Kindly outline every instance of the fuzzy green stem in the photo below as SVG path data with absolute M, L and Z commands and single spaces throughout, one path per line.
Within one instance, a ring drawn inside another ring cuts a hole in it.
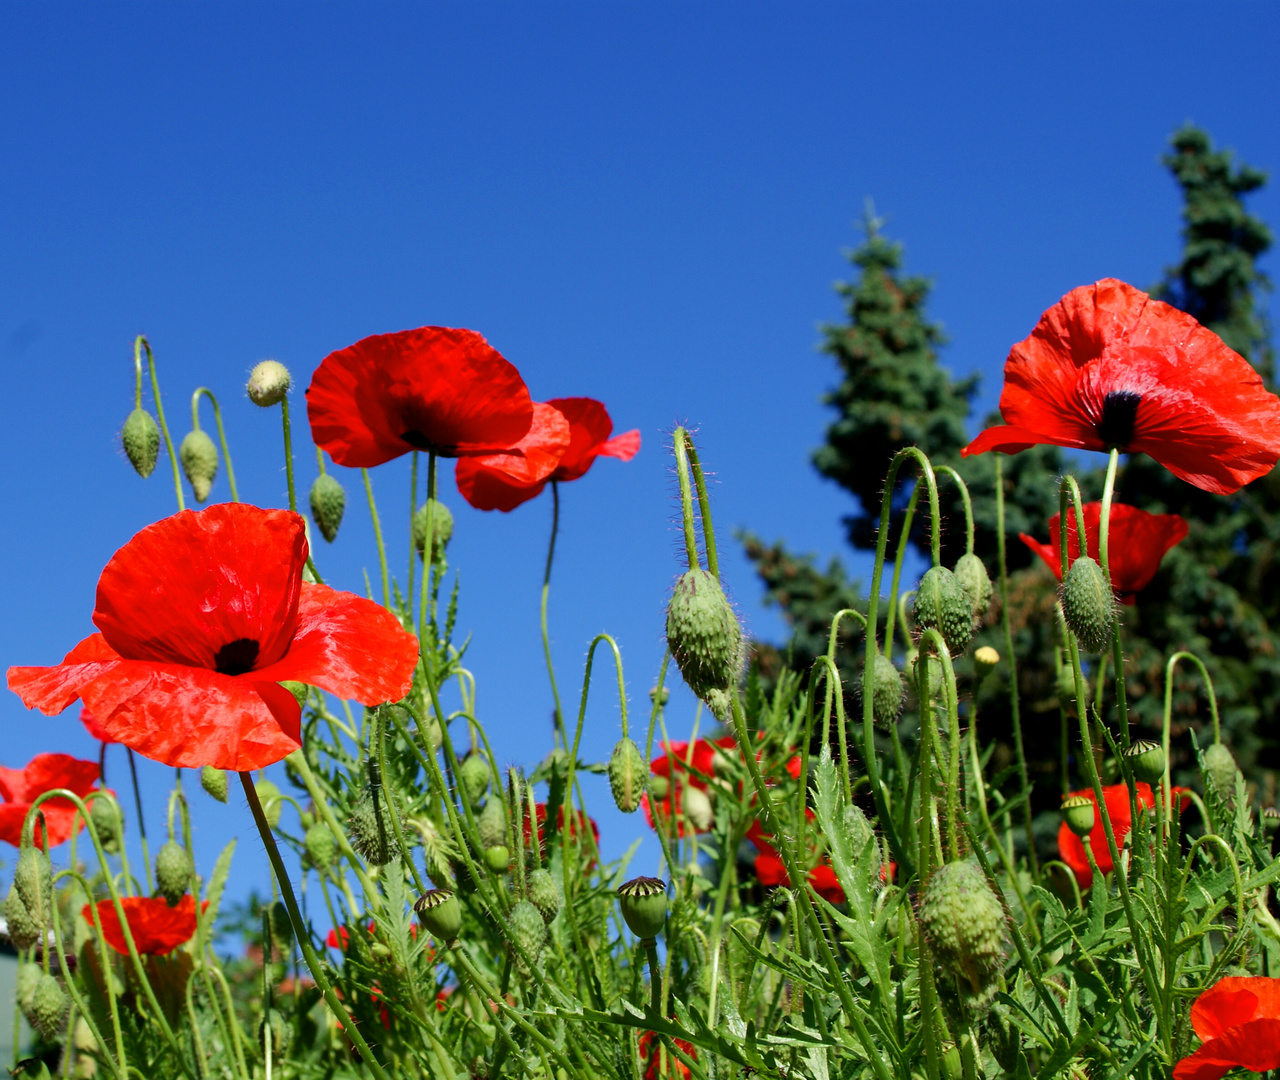
M 703 534 L 703 538 L 709 573 L 715 578 L 719 579 L 717 548 L 714 531 L 711 521 L 708 493 L 703 470 L 695 447 L 689 432 L 685 429 L 684 436 L 696 488 Z
M 207 397 L 211 404 L 213 409 L 223 457 L 226 464 L 226 471 L 232 502 L 239 502 L 237 487 L 231 458 L 218 402 L 212 391 L 205 387 L 200 387 L 192 395 L 192 406 L 193 428 L 199 431 L 198 404 L 199 398 L 203 396 Z
M 693 499 L 688 478 L 688 447 L 690 443 L 685 429 L 681 427 L 676 429 L 673 438 L 673 448 L 681 498 L 683 531 L 685 541 L 688 570 L 699 569 L 699 561 L 693 511 Z
M 557 481 L 551 480 L 553 510 L 552 523 L 542 586 L 540 615 L 543 650 L 553 697 L 555 736 L 557 741 L 564 742 L 565 736 L 563 712 L 555 675 L 549 640 L 547 613 L 550 583 L 558 531 L 560 505 Z
M 291 444 L 291 425 L 287 392 L 280 400 L 282 421 L 284 451 L 289 507 L 292 512 L 297 513 L 297 506 L 292 449 Z M 317 583 L 324 583 L 308 550 L 306 565 L 310 570 Z
M 945 465 L 935 467 L 936 474 L 950 476 L 956 484 L 961 496 L 965 521 L 966 553 L 973 554 L 975 530 L 971 498 L 966 484 L 958 472 L 952 467 Z
M 368 469 L 362 467 L 361 471 L 365 490 L 370 510 L 376 545 L 378 551 L 383 595 L 383 606 L 390 609 L 391 605 L 388 567 L 380 520 L 376 505 Z
M 411 482 L 409 516 L 409 535 L 410 543 L 408 549 L 409 564 L 408 568 L 407 585 L 404 599 L 408 609 L 409 625 L 413 626 L 414 591 L 416 571 L 416 546 L 414 542 L 413 520 L 417 510 L 416 496 L 418 479 L 419 451 L 414 450 L 411 455 Z
M 166 422 L 153 353 L 145 335 L 138 335 L 135 341 L 135 366 L 139 373 L 139 382 L 136 395 L 140 408 L 141 398 L 140 374 L 141 368 L 141 353 L 144 349 L 147 356 L 149 373 L 158 419 L 173 473 L 176 497 L 179 511 L 185 509 L 179 465 L 173 443 Z
M 1220 721 L 1218 707 L 1212 681 L 1205 665 L 1195 654 L 1185 651 L 1178 651 L 1167 660 L 1165 675 L 1165 696 L 1162 729 L 1162 746 L 1165 764 L 1163 783 L 1163 797 L 1166 821 L 1172 816 L 1171 763 L 1171 729 L 1173 682 L 1174 672 L 1180 660 L 1189 660 L 1197 666 L 1203 679 L 1211 713 L 1215 744 L 1221 742 Z
M 918 483 L 913 488 L 903 515 L 900 537 L 895 556 L 889 596 L 886 606 L 886 625 L 883 638 L 885 655 L 892 659 L 895 618 L 898 614 L 902 567 L 917 506 L 920 489 Z M 904 628 L 906 624 L 905 611 L 901 616 Z

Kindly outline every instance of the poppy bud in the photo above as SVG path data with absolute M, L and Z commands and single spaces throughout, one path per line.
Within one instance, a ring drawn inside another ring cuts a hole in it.
M 1260 817 L 1262 831 L 1264 835 L 1269 836 L 1273 835 L 1280 826 L 1280 810 L 1273 806 L 1263 808 Z
M 28 949 L 40 941 L 43 929 L 33 920 L 15 886 L 11 886 L 4 908 L 8 936 L 16 949 L 23 950 Z
M 353 849 L 371 865 L 380 866 L 388 864 L 400 856 L 386 799 L 376 798 L 372 788 L 366 787 L 353 809 L 348 821 L 350 842 Z
M 975 651 L 974 658 L 975 679 L 980 681 L 988 675 L 1001 660 L 998 651 L 990 646 L 982 646 Z
M 325 540 L 332 543 L 336 537 L 345 511 L 345 492 L 341 485 L 334 477 L 326 473 L 317 477 L 310 489 L 309 500 L 312 517 Z
M 118 808 L 110 797 L 104 794 L 99 794 L 93 798 L 90 804 L 90 817 L 93 827 L 105 850 L 110 854 L 119 851 L 120 835 Z
M 620 908 L 625 922 L 634 934 L 643 941 L 652 941 L 663 930 L 666 921 L 667 909 L 666 883 L 656 878 L 641 876 L 621 885 L 618 890 Z
M 264 816 L 268 825 L 273 829 L 279 824 L 282 815 L 283 801 L 279 788 L 271 781 L 263 779 L 255 782 L 255 791 L 262 806 Z
M 1088 556 L 1080 556 L 1071 566 L 1061 586 L 1061 601 L 1065 620 L 1086 652 L 1100 653 L 1109 646 L 1116 617 L 1114 595 L 1100 564 Z
M 1234 798 L 1238 771 L 1235 760 L 1228 748 L 1223 743 L 1213 743 L 1204 752 L 1204 763 L 1206 776 L 1220 797 L 1227 802 Z
M 448 507 L 437 500 L 432 499 L 418 508 L 412 519 L 412 533 L 413 543 L 419 557 L 423 557 L 426 539 L 428 503 L 431 507 L 432 527 L 431 561 L 436 563 L 443 558 L 445 550 L 452 537 L 454 522 L 452 514 Z
M 505 845 L 507 840 L 507 826 L 505 808 L 501 797 L 497 793 L 488 799 L 477 818 L 477 830 L 484 847 L 489 848 Z
M 1003 909 L 980 869 L 970 862 L 953 862 L 939 867 L 929 879 L 919 906 L 920 925 L 933 955 L 935 966 L 940 972 L 953 977 L 962 1002 L 969 1010 L 984 1010 L 994 995 L 1004 963 L 1003 940 L 1005 926 Z
M 670 689 L 664 685 L 659 694 L 659 689 L 656 685 L 650 689 L 649 694 L 651 702 L 663 707 L 668 703 L 670 696 Z
M 488 762 L 480 752 L 473 750 L 467 754 L 459 765 L 457 776 L 458 787 L 468 804 L 475 808 L 488 789 L 490 780 L 490 771 Z
M 304 839 L 304 846 L 307 857 L 315 868 L 323 872 L 332 865 L 336 849 L 336 841 L 328 826 L 321 822 L 316 822 L 307 829 Z
M 414 904 L 414 909 L 423 927 L 431 936 L 447 945 L 451 945 L 457 938 L 461 929 L 461 907 L 453 891 L 446 889 L 431 889 L 419 897 Z
M 527 898 L 539 912 L 544 922 L 549 925 L 555 919 L 560 907 L 560 896 L 553 878 L 547 869 L 538 868 L 529 872 L 527 880 Z
M 641 797 L 644 792 L 648 769 L 638 747 L 629 737 L 623 737 L 616 745 L 609 759 L 608 774 L 613 798 L 618 809 L 624 813 L 632 813 L 639 807 Z
M 902 708 L 904 693 L 904 685 L 902 675 L 889 657 L 877 651 L 872 670 L 872 712 L 875 722 L 887 726 L 892 724 L 897 720 Z
M 32 998 L 30 1011 L 27 1017 L 33 1028 L 48 1042 L 53 1042 L 63 1035 L 70 1007 L 70 1001 L 66 993 L 56 978 L 49 974 L 41 974 L 36 984 Z
M 20 965 L 17 975 L 15 998 L 25 1017 L 30 1014 L 34 999 L 35 991 L 43 972 L 39 963 L 32 962 Z
M 692 785 L 687 785 L 683 788 L 682 797 L 683 811 L 690 824 L 698 832 L 704 832 L 710 829 L 714 819 L 714 812 L 709 796 L 701 789 Z
M 287 952 L 294 940 L 293 927 L 289 917 L 287 905 L 283 901 L 277 900 L 271 904 L 266 913 L 273 939 L 277 948 L 283 952 Z
M 935 629 L 940 632 L 949 651 L 953 654 L 961 653 L 969 643 L 972 631 L 972 604 L 968 595 L 953 573 L 942 566 L 933 566 L 921 578 L 913 603 L 915 622 L 921 630 Z
M 507 937 L 517 947 L 513 949 L 515 965 L 519 973 L 527 977 L 532 973 L 530 965 L 537 964 L 547 937 L 546 924 L 542 915 L 534 904 L 524 899 L 513 906 L 507 918 Z
M 282 401 L 287 394 L 291 384 L 291 380 L 288 370 L 279 361 L 267 359 L 260 362 L 252 369 L 246 388 L 248 396 L 253 403 L 262 407 L 271 407 Z
M 188 851 L 174 840 L 168 840 L 156 855 L 154 866 L 157 890 L 170 907 L 175 907 L 190 887 L 193 870 L 192 860 Z
M 506 871 L 510 864 L 510 853 L 507 846 L 500 844 L 486 847 L 484 851 L 484 858 L 486 866 L 494 873 L 501 873 Z
M 1065 663 L 1057 674 L 1055 688 L 1060 706 L 1069 711 L 1074 710 L 1077 704 L 1076 693 L 1075 672 L 1071 665 Z M 1088 680 L 1082 676 L 1082 681 L 1084 696 L 1087 701 L 1090 696 L 1090 692 Z
M 155 421 L 148 412 L 140 408 L 135 408 L 126 419 L 121 432 L 121 443 L 126 456 L 139 475 L 144 478 L 148 477 L 154 469 L 157 460 L 160 443 L 160 433 Z
M 954 576 L 969 598 L 971 606 L 971 616 L 974 623 L 979 623 L 990 607 L 994 589 L 984 563 L 976 554 L 966 553 L 959 558 L 953 571 Z
M 944 672 L 941 662 L 936 656 L 928 655 L 925 659 L 927 670 L 929 688 L 931 693 L 938 693 L 944 681 Z M 916 666 L 920 659 L 918 650 L 913 649 L 907 655 L 907 676 L 914 683 L 916 676 Z
M 52 869 L 47 854 L 34 846 L 21 849 L 14 875 L 14 886 L 32 921 L 42 931 L 51 927 L 52 899 Z
M 726 690 L 736 682 L 742 662 L 742 634 L 740 624 L 717 579 L 706 571 L 696 568 L 686 572 L 678 579 L 668 606 L 666 628 L 668 644 L 682 676 L 698 697 L 705 699 L 712 690 Z
M 709 710 L 719 723 L 726 724 L 730 721 L 732 700 L 729 690 L 717 688 L 709 691 L 704 698 Z
M 1084 795 L 1074 795 L 1062 799 L 1061 811 L 1070 831 L 1082 839 L 1090 835 L 1095 825 L 1096 812 L 1093 800 Z
M 214 799 L 225 804 L 228 798 L 228 783 L 225 771 L 211 766 L 203 766 L 201 772 L 201 787 Z
M 657 801 L 663 801 L 668 797 L 670 790 L 670 780 L 665 776 L 654 774 L 649 776 L 647 785 L 649 794 Z
M 216 447 L 209 435 L 201 430 L 192 430 L 184 437 L 179 449 L 179 457 L 185 474 L 192 487 L 197 502 L 202 503 L 207 499 L 218 469 L 218 455 Z
M 1165 765 L 1165 758 L 1162 747 L 1157 743 L 1147 740 L 1139 740 L 1134 742 L 1126 753 L 1126 757 L 1136 780 L 1153 784 L 1163 777 Z

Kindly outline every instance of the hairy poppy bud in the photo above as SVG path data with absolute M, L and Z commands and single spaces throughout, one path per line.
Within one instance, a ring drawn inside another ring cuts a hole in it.
M 197 502 L 202 503 L 207 499 L 217 472 L 218 464 L 218 454 L 215 444 L 207 433 L 201 430 L 192 430 L 184 437 L 179 449 L 179 457 L 185 474 L 192 487 Z
M 997 650 L 990 646 L 983 646 L 974 651 L 974 660 L 975 678 L 980 681 L 986 677 L 998 664 L 1000 660 L 1000 656 Z
M 664 800 L 668 797 L 670 790 L 670 780 L 665 776 L 654 774 L 649 776 L 647 785 L 648 791 L 652 798 L 660 802 Z
M 609 759 L 608 774 L 613 798 L 618 809 L 624 813 L 632 813 L 639 807 L 641 797 L 645 789 L 648 769 L 638 747 L 629 737 L 623 737 L 616 745 Z
M 255 782 L 255 791 L 262 806 L 264 816 L 269 826 L 273 829 L 278 826 L 281 819 L 283 808 L 283 801 L 279 788 L 269 780 L 263 779 Z
M 923 658 L 926 666 L 930 693 L 935 694 L 939 693 L 943 685 L 945 676 L 941 661 L 935 656 L 931 654 Z M 916 669 L 917 665 L 921 660 L 918 650 L 913 649 L 907 653 L 907 674 L 913 685 L 917 676 Z
M 475 808 L 488 789 L 490 778 L 490 770 L 488 762 L 480 752 L 473 750 L 466 755 L 459 765 L 457 776 L 458 787 L 469 805 Z
M 510 850 L 505 844 L 499 844 L 486 847 L 484 851 L 484 858 L 486 866 L 494 873 L 501 873 L 506 871 L 510 864 Z
M 326 542 L 334 542 L 345 511 L 345 492 L 341 485 L 334 477 L 326 473 L 317 477 L 310 489 L 309 500 L 312 517 Z
M 118 808 L 110 797 L 104 794 L 94 796 L 90 804 L 90 819 L 94 829 L 105 850 L 110 854 L 118 851 L 121 837 Z
M 291 377 L 284 365 L 275 360 L 268 359 L 260 362 L 252 369 L 246 388 L 248 396 L 253 403 L 262 407 L 271 407 L 282 401 L 287 394 L 291 384 Z
M 144 478 L 148 477 L 154 469 L 157 460 L 160 443 L 160 433 L 155 421 L 148 412 L 140 408 L 135 408 L 126 419 L 121 432 L 121 443 L 126 456 L 139 475 Z
M 1260 819 L 1262 831 L 1264 835 L 1269 836 L 1273 835 L 1280 826 L 1280 810 L 1273 806 L 1269 806 L 1264 808 L 1261 812 Z
M 42 974 L 36 984 L 32 998 L 30 1011 L 27 1017 L 33 1028 L 48 1042 L 53 1042 L 63 1035 L 70 1007 L 70 1000 L 58 980 L 50 974 Z
M 11 886 L 4 908 L 8 935 L 13 945 L 20 950 L 28 949 L 40 941 L 43 928 L 33 920 L 15 886 Z
M 620 908 L 625 922 L 634 934 L 643 941 L 652 941 L 663 930 L 666 921 L 667 909 L 666 883 L 656 878 L 641 876 L 624 883 L 618 890 Z
M 17 975 L 15 999 L 25 1016 L 29 1015 L 33 1004 L 36 989 L 43 972 L 39 962 L 20 964 Z
M 1061 586 L 1061 601 L 1065 620 L 1086 652 L 1099 653 L 1109 647 L 1116 616 L 1113 592 L 1099 564 L 1089 556 L 1081 556 L 1071 566 Z
M 954 862 L 939 867 L 929 879 L 919 906 L 920 924 L 938 970 L 953 977 L 962 1003 L 968 1010 L 982 1010 L 994 995 L 1003 964 L 1004 912 L 980 868 L 969 862 Z
M 949 651 L 953 654 L 960 653 L 968 646 L 972 631 L 972 604 L 967 593 L 952 572 L 941 566 L 933 566 L 921 578 L 913 603 L 915 622 L 921 630 L 935 629 L 939 631 Z
M 1223 743 L 1213 743 L 1204 752 L 1204 760 L 1206 776 L 1222 799 L 1229 801 L 1234 798 L 1238 771 L 1235 760 L 1229 749 Z
M 325 871 L 332 865 L 336 850 L 336 841 L 328 826 L 321 822 L 316 822 L 307 829 L 304 839 L 304 848 L 307 856 L 313 866 L 321 871 Z
M 414 904 L 414 909 L 423 927 L 432 937 L 446 944 L 452 944 L 457 938 L 461 929 L 461 906 L 453 891 L 445 889 L 432 889 L 421 895 Z
M 211 766 L 203 766 L 201 772 L 201 785 L 205 792 L 216 800 L 225 804 L 228 799 L 228 783 L 225 771 Z
M 547 869 L 539 868 L 529 872 L 527 879 L 527 893 L 528 899 L 540 913 L 545 923 L 549 925 L 555 919 L 560 907 L 560 896 L 553 878 Z
M 1056 677 L 1055 688 L 1060 706 L 1069 712 L 1075 710 L 1077 705 L 1076 691 L 1075 672 L 1070 664 L 1063 664 Z M 1091 694 L 1088 679 L 1082 676 L 1082 683 L 1084 698 L 1087 702 Z
M 1082 839 L 1090 835 L 1095 825 L 1096 812 L 1093 800 L 1084 795 L 1074 795 L 1062 799 L 1061 811 L 1070 831 Z
M 1153 784 L 1163 777 L 1165 765 L 1165 758 L 1162 747 L 1157 743 L 1147 740 L 1139 740 L 1134 742 L 1126 753 L 1126 757 L 1136 780 Z
M 535 905 L 526 899 L 513 905 L 507 919 L 507 934 L 514 947 L 514 959 L 517 970 L 526 977 L 531 974 L 531 965 L 537 963 L 546 940 L 547 932 L 543 916 Z
M 660 692 L 657 686 L 652 687 L 649 692 L 651 703 L 657 704 L 660 708 L 665 706 L 668 702 L 670 697 L 670 689 L 664 685 Z
M 188 891 L 193 871 L 193 864 L 187 849 L 172 839 L 162 846 L 155 859 L 155 876 L 158 891 L 170 907 L 174 907 Z
M 885 726 L 893 724 L 897 720 L 902 708 L 904 693 L 904 685 L 902 675 L 889 657 L 877 651 L 872 670 L 872 712 L 875 722 Z
M 365 787 L 348 820 L 350 842 L 353 849 L 371 865 L 380 866 L 388 864 L 400 856 L 387 803 L 379 791 L 377 798 L 371 787 Z
M 666 625 L 668 645 L 684 679 L 697 696 L 704 699 L 714 690 L 726 690 L 736 682 L 742 662 L 742 634 L 740 624 L 717 579 L 706 571 L 696 568 L 686 572 L 678 579 L 668 606 Z
M 35 847 L 28 847 L 21 850 L 14 873 L 14 886 L 31 919 L 42 931 L 51 927 L 52 907 L 52 869 L 47 853 Z
M 684 814 L 696 832 L 704 832 L 709 830 L 714 820 L 714 813 L 711 801 L 706 792 L 690 784 L 683 787 L 682 794 L 682 802 Z
M 505 809 L 502 798 L 497 794 L 493 794 L 486 802 L 477 819 L 477 830 L 484 847 L 506 846 L 507 838 L 507 825 Z
M 984 563 L 976 554 L 966 553 L 959 558 L 953 570 L 954 576 L 970 600 L 972 621 L 978 624 L 990 607 L 994 589 Z
M 419 557 L 423 557 L 426 541 L 428 504 L 431 508 L 431 527 L 432 531 L 431 558 L 432 562 L 440 561 L 451 539 L 454 528 L 454 520 L 451 512 L 447 506 L 437 500 L 431 499 L 418 508 L 412 519 L 412 535 L 413 543 Z

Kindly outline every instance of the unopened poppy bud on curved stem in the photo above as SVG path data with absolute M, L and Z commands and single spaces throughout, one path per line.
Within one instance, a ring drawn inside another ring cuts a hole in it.
M 239 502 L 238 491 L 233 466 L 219 404 L 213 392 L 206 387 L 198 387 L 192 397 L 193 431 L 201 430 L 198 418 L 198 402 L 201 397 L 206 397 L 212 406 L 222 458 L 225 462 L 228 483 L 232 502 Z
M 144 479 L 153 471 L 158 456 L 161 432 L 172 468 L 179 511 L 185 508 L 178 461 L 165 419 L 153 354 L 145 335 L 137 335 L 134 345 L 135 375 L 135 408 L 126 421 L 121 433 L 122 448 L 135 469 Z M 142 406 L 143 351 L 147 357 L 151 385 L 160 428 Z

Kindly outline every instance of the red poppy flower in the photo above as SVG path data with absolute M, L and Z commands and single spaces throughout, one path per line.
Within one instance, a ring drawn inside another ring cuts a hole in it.
M 52 716 L 80 697 L 109 737 L 169 766 L 253 770 L 280 760 L 300 745 L 300 708 L 281 680 L 305 682 L 368 705 L 397 700 L 408 692 L 418 653 L 417 642 L 386 609 L 352 594 L 300 581 L 307 549 L 300 515 L 241 504 L 219 504 L 198 512 L 187 510 L 144 529 L 115 554 L 100 577 L 93 621 L 100 631 L 78 644 L 58 666 L 9 668 L 8 683 L 27 705 Z
M 1174 1068 L 1173 1080 L 1217 1080 L 1236 1067 L 1260 1074 L 1280 1067 L 1280 978 L 1227 976 L 1201 994 L 1191 1008 L 1191 1025 L 1204 1044 L 1193 1054 L 1181 1060 Z
M 349 945 L 350 937 L 350 932 L 346 926 L 331 928 L 326 937 L 325 943 L 328 948 L 332 948 L 344 952 L 346 951 Z
M 83 798 L 93 789 L 100 776 L 98 764 L 58 753 L 43 753 L 38 755 L 22 770 L 0 767 L 0 796 L 4 801 L 0 805 L 0 839 L 16 847 L 20 845 L 22 826 L 32 803 L 43 793 L 57 789 L 65 789 Z M 67 840 L 78 827 L 76 806 L 67 799 L 53 798 L 41 804 L 50 847 L 56 846 Z M 41 831 L 37 824 L 33 832 L 35 844 L 41 845 Z
M 670 1080 L 676 1078 L 687 1080 L 691 1077 L 691 1070 L 668 1048 L 662 1051 L 663 1044 L 651 1031 L 641 1032 L 638 1042 L 640 1060 L 645 1063 L 644 1080 Z M 675 1038 L 674 1042 L 684 1054 L 696 1061 L 698 1055 L 695 1046 L 684 1040 Z M 666 1063 L 664 1068 L 662 1064 L 664 1058 Z
M 1280 399 L 1267 391 L 1253 366 L 1192 317 L 1120 281 L 1107 279 L 1073 290 L 1043 315 L 1030 336 L 1013 347 L 1006 363 L 1000 410 L 1007 425 L 986 429 L 963 450 L 966 455 L 998 450 L 1013 454 L 1039 443 L 1101 451 L 1115 447 L 1126 452 L 1145 452 L 1183 480 L 1212 493 L 1229 494 L 1271 470 L 1280 456 Z
M 1137 594 L 1149 584 L 1157 571 L 1164 555 L 1188 535 L 1188 522 L 1177 514 L 1153 514 L 1125 504 L 1112 504 L 1109 546 L 1110 571 L 1113 587 L 1121 603 L 1134 604 Z M 1049 544 L 1040 543 L 1026 534 L 1020 534 L 1020 539 L 1048 565 L 1057 578 L 1061 580 L 1059 513 L 1049 519 Z M 1099 559 L 1100 502 L 1091 502 L 1083 505 L 1088 553 L 1095 561 Z M 1072 563 L 1080 554 L 1075 512 L 1068 513 L 1068 555 Z
M 541 490 L 556 468 L 570 444 L 570 424 L 562 413 L 550 404 L 534 403 L 534 420 L 526 435 L 511 448 L 500 453 L 464 458 L 457 463 L 455 477 L 459 492 L 476 509 L 510 511 Z
M 305 393 L 313 440 L 339 464 L 352 467 L 373 467 L 413 450 L 433 450 L 441 456 L 454 457 L 494 453 L 515 446 L 527 433 L 534 419 L 530 395 L 518 371 L 474 331 L 430 326 L 413 330 L 371 336 L 324 358 Z
M 704 792 L 714 776 L 717 752 L 736 748 L 736 740 L 730 736 L 716 740 L 700 739 L 691 745 L 686 741 L 664 743 L 666 751 L 650 762 L 650 774 L 670 781 L 664 798 L 656 798 L 648 790 L 642 795 L 640 805 L 650 827 L 657 830 L 659 818 L 665 823 L 674 819 L 677 837 L 683 838 L 691 821 L 685 810 L 684 787 L 685 783 Z M 712 823 L 708 821 L 705 828 L 694 827 L 696 832 L 708 832 Z
M 173 908 L 162 898 L 126 897 L 120 901 L 138 953 L 142 955 L 166 955 L 193 937 L 197 926 L 194 898 L 188 893 Z M 129 955 L 121 924 L 112 901 L 105 898 L 96 904 L 104 939 L 118 954 Z M 85 920 L 93 925 L 92 905 L 86 904 L 81 911 Z M 201 910 L 208 906 L 205 900 Z
M 1063 821 L 1059 828 L 1058 845 L 1060 858 L 1072 869 L 1081 888 L 1088 889 L 1092 882 L 1092 872 L 1082 842 Z M 1132 827 L 1128 790 L 1125 783 L 1103 787 L 1106 806 L 1111 819 L 1116 846 L 1121 848 Z M 1082 795 L 1090 799 L 1095 809 L 1095 823 L 1089 838 L 1094 857 L 1102 873 L 1109 873 L 1113 866 L 1101 815 L 1097 813 L 1097 802 L 1094 792 L 1090 789 L 1070 793 L 1068 797 Z M 1151 786 L 1139 781 L 1136 786 L 1138 804 L 1149 809 L 1155 806 Z
M 782 859 L 771 843 L 771 834 L 765 832 L 759 821 L 753 821 L 745 837 L 756 845 L 759 852 L 753 863 L 757 878 L 762 886 L 766 888 L 790 885 L 790 878 Z M 834 904 L 845 902 L 845 895 L 832 867 L 824 859 L 808 872 L 807 879 L 812 888 L 825 899 Z M 806 817 L 812 821 L 815 816 L 811 809 L 806 808 Z
M 480 509 L 498 509 L 509 511 L 540 494 L 548 481 L 572 481 L 585 474 L 598 456 L 611 456 L 624 461 L 630 461 L 640 449 L 640 432 L 634 429 L 611 439 L 612 421 L 604 405 L 591 398 L 562 398 L 547 402 L 563 415 L 570 427 L 569 443 L 552 471 L 537 479 L 525 480 L 510 471 L 491 466 L 486 458 L 473 458 L 460 461 L 455 472 L 459 489 L 471 504 Z

